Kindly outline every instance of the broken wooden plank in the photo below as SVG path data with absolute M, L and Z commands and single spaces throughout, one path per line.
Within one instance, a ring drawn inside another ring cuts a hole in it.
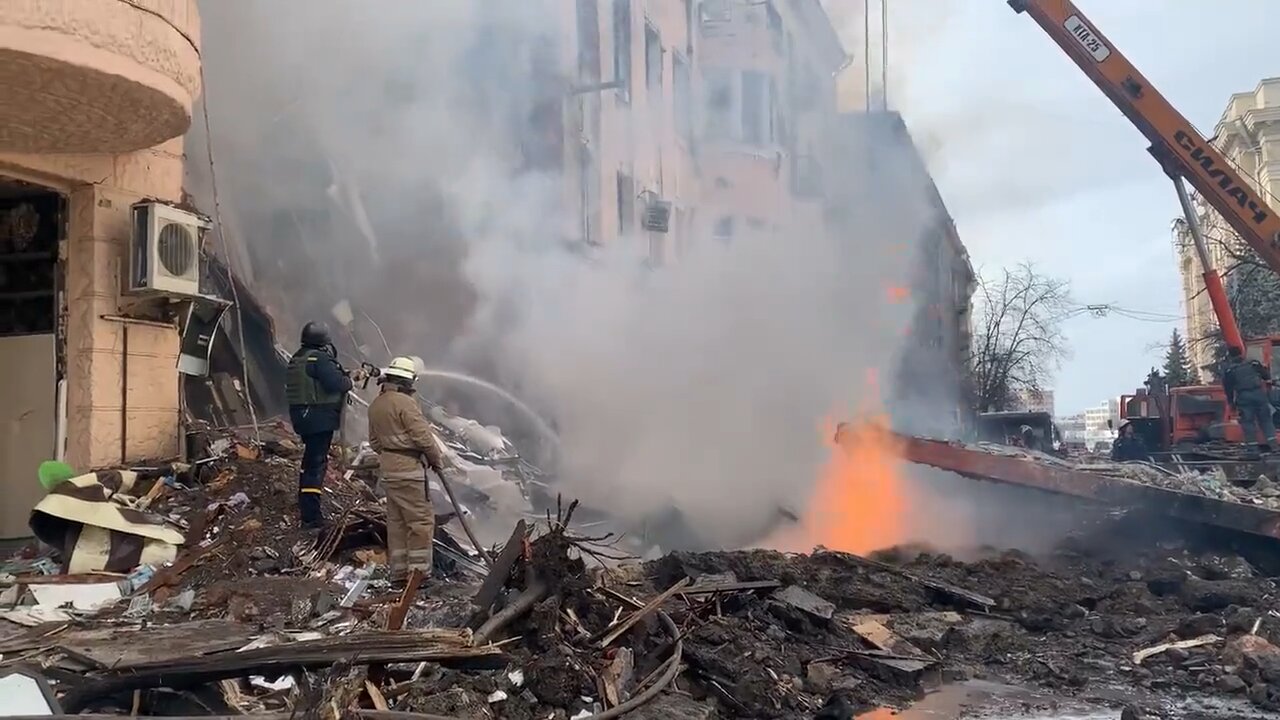
M 424 573 L 416 568 L 410 571 L 404 590 L 387 617 L 386 630 L 400 630 L 415 599 L 418 591 L 424 579 Z
M 606 647 L 623 635 L 641 620 L 657 611 L 664 602 L 688 586 L 691 581 L 687 576 L 650 601 L 642 608 L 634 612 L 624 620 L 609 630 L 599 642 L 600 647 Z
M 923 653 L 909 642 L 895 634 L 881 623 L 871 620 L 864 621 L 851 625 L 850 629 L 861 638 L 873 646 L 879 649 L 895 655 L 911 657 L 925 657 Z
M 720 593 L 742 592 L 758 590 L 775 589 L 782 586 L 781 581 L 771 580 L 761 580 L 759 581 L 732 581 L 697 583 L 680 592 L 681 596 L 690 596 Z
M 1214 634 L 1209 634 L 1190 639 L 1173 642 L 1164 643 L 1136 651 L 1132 656 L 1132 660 L 1135 665 L 1140 665 L 1146 658 L 1174 649 L 1187 649 L 1219 642 L 1224 639 Z
M 638 610 L 644 607 L 644 604 L 633 598 L 611 588 L 603 586 L 598 586 L 598 590 L 604 595 L 634 610 Z
M 473 599 L 477 609 L 468 622 L 468 627 L 477 628 L 481 625 L 510 577 L 512 571 L 521 554 L 524 539 L 527 533 L 527 524 L 523 519 L 518 521 L 512 534 L 497 557 Z
M 160 588 L 178 582 L 183 574 L 211 552 L 230 541 L 234 534 L 228 533 L 205 546 L 198 546 L 178 559 L 174 564 L 161 568 L 143 585 L 133 592 L 133 596 L 144 595 Z
M 366 679 L 364 685 L 370 699 L 376 710 L 385 711 L 389 709 L 388 703 L 379 688 L 371 681 Z
M 0 653 L 8 654 L 39 647 L 54 647 L 66 650 L 106 667 L 122 669 L 141 664 L 167 661 L 238 649 L 260 634 L 258 627 L 223 619 L 191 621 L 172 625 L 153 625 L 145 628 L 137 627 L 68 628 L 53 638 L 50 634 L 32 635 L 0 646 Z
M 338 663 L 366 664 L 424 661 L 477 669 L 499 669 L 506 666 L 507 658 L 499 649 L 491 647 L 472 647 L 470 630 L 439 629 L 418 631 L 378 631 L 218 654 L 209 656 L 135 665 L 131 667 L 87 674 L 84 681 L 69 691 L 62 701 L 67 712 L 76 712 L 95 698 L 142 688 L 166 687 L 180 689 L 228 678 L 255 675 L 278 676 L 299 668 L 308 669 L 328 666 Z

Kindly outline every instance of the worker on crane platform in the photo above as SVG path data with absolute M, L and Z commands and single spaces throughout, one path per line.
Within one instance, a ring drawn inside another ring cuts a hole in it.
M 1276 432 L 1267 385 L 1271 378 L 1268 369 L 1256 360 L 1246 360 L 1240 347 L 1230 346 L 1228 352 L 1227 363 L 1223 373 L 1223 386 L 1228 403 L 1236 408 L 1246 444 L 1254 435 L 1255 430 L 1261 434 L 1260 451 L 1268 453 Z

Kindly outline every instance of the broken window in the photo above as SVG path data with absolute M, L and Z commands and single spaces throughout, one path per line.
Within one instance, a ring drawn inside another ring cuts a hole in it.
M 631 0 L 613 0 L 613 34 L 614 80 L 621 84 L 618 90 L 620 98 L 625 102 L 630 102 L 632 32 L 631 9 Z
M 635 213 L 634 203 L 635 197 L 634 179 L 628 174 L 618 171 L 617 176 L 617 203 L 619 236 L 625 236 L 630 232 L 634 223 Z
M 716 222 L 712 233 L 714 238 L 723 242 L 728 242 L 732 240 L 735 232 L 735 222 L 733 216 L 727 215 L 719 218 Z
M 693 0 L 684 0 L 684 5 L 686 25 L 686 53 L 692 55 L 693 47 L 694 28 L 696 21 Z
M 650 98 L 650 102 L 656 102 L 661 96 L 663 65 L 663 50 L 659 33 L 651 24 L 646 23 L 645 34 L 646 87 Z
M 601 75 L 598 0 L 577 0 L 578 69 L 580 78 L 590 83 L 598 83 Z
M 818 159 L 811 154 L 791 153 L 791 190 L 795 196 L 803 198 L 815 198 L 820 197 L 823 191 L 823 169 Z
M 769 138 L 770 122 L 768 111 L 768 82 L 765 73 L 753 71 L 744 71 L 742 79 L 742 141 L 755 145 L 764 145 Z
M 732 71 L 716 68 L 706 68 L 704 72 L 706 107 L 705 137 L 713 140 L 736 139 L 738 126 L 735 109 L 735 75 Z
M 55 329 L 55 298 L 60 199 L 57 195 L 38 191 L 16 183 L 11 186 L 0 186 L 0 190 L 8 190 L 13 197 L 0 199 L 0 336 L 12 336 L 53 333 Z
M 779 93 L 776 79 L 770 77 L 768 84 L 767 103 L 769 126 L 767 137 L 768 142 L 781 144 L 786 148 L 789 144 L 789 139 L 784 108 L 778 101 Z
M 782 18 L 774 6 L 773 2 L 769 1 L 765 5 L 767 20 L 767 26 L 774 49 L 780 53 L 784 50 L 784 31 Z
M 684 58 L 677 54 L 673 58 L 673 112 L 678 136 L 686 142 L 692 144 L 693 140 L 693 123 L 691 78 L 689 64 Z
M 724 32 L 731 26 L 733 17 L 733 7 L 728 0 L 702 0 L 699 4 L 699 15 L 698 22 L 702 36 L 713 37 Z

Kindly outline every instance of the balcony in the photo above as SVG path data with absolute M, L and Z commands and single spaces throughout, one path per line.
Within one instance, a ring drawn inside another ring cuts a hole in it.
M 199 20 L 195 0 L 98 0 L 43 0 L 39 2 L 7 2 L 0 4 L 0 152 L 39 153 L 124 153 L 155 146 L 185 133 L 191 122 L 192 104 L 200 89 Z

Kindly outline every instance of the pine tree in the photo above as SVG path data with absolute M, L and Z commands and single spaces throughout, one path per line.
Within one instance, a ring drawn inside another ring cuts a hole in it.
M 1185 342 L 1177 329 L 1174 329 L 1168 344 L 1164 365 L 1162 370 L 1169 387 L 1181 387 L 1195 384 L 1197 380 L 1197 375 L 1192 365 Z

